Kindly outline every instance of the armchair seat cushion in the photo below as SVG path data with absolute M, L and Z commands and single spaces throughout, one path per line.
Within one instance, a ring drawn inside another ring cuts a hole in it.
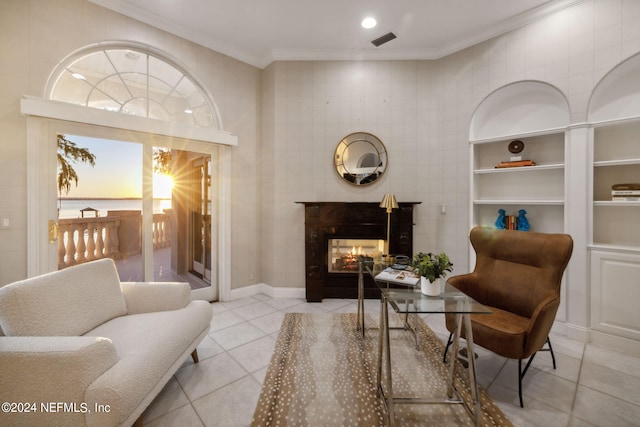
M 526 343 L 528 330 L 530 319 L 518 315 L 495 307 L 489 307 L 492 311 L 492 315 L 480 314 L 471 316 L 474 342 L 481 343 L 483 347 L 489 348 L 495 353 L 504 357 L 516 359 L 520 358 Z M 452 331 L 455 324 L 453 316 L 448 314 L 446 320 L 448 329 Z M 461 333 L 465 338 L 464 326 Z

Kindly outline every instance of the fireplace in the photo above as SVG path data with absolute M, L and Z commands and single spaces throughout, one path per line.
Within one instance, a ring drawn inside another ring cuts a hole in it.
M 385 209 L 379 207 L 379 203 L 355 202 L 299 202 L 305 205 L 305 252 L 306 298 L 308 302 L 320 302 L 324 298 L 357 298 L 357 268 L 356 255 L 360 254 L 374 259 L 383 255 L 384 242 L 387 235 L 387 214 Z M 412 256 L 413 240 L 413 206 L 419 202 L 399 203 L 399 208 L 394 210 L 391 216 L 391 229 L 389 247 L 390 254 Z M 372 278 L 365 274 L 365 298 L 379 298 L 379 291 Z
M 352 273 L 358 271 L 358 261 L 361 256 L 366 260 L 371 261 L 377 260 L 378 265 L 381 263 L 384 247 L 385 240 L 379 239 L 328 239 L 327 258 L 328 273 Z

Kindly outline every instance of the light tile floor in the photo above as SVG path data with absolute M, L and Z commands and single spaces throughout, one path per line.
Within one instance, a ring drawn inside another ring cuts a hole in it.
M 284 314 L 288 312 L 356 312 L 356 300 L 326 299 L 321 303 L 307 303 L 301 299 L 274 299 L 264 295 L 257 296 L 221 303 L 212 303 L 213 317 L 210 331 L 198 348 L 200 363 L 195 365 L 189 358 L 146 411 L 144 415 L 144 425 L 151 426 L 245 426 L 250 423 Z M 591 344 L 585 345 L 552 333 L 551 339 L 557 362 L 557 369 L 553 370 L 550 355 L 544 352 L 537 355 L 523 381 L 525 409 L 519 408 L 517 388 L 517 363 L 478 348 L 479 357 L 477 361 L 479 381 L 503 411 L 516 426 L 603 426 L 640 426 L 640 359 Z M 426 322 L 444 342 L 449 337 L 441 314 L 424 315 Z M 365 312 L 377 319 L 379 311 L 379 300 L 365 300 Z

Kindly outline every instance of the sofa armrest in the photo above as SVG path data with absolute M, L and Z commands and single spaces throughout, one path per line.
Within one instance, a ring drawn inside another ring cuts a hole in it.
M 110 339 L 102 337 L 74 336 L 70 337 L 58 336 L 54 337 L 2 336 L 0 341 L 0 394 L 4 401 L 37 404 L 37 413 L 5 413 L 0 416 L 8 425 L 17 424 L 45 425 L 55 423 L 61 425 L 85 424 L 81 404 L 85 403 L 85 392 L 91 383 L 114 365 L 119 360 L 115 348 Z M 50 402 L 72 402 L 78 405 L 79 411 L 75 413 L 43 413 L 41 406 Z
M 187 306 L 191 300 L 191 289 L 189 283 L 175 282 L 121 282 L 121 286 L 122 292 L 125 298 L 128 314 L 134 314 L 175 310 L 183 308 Z

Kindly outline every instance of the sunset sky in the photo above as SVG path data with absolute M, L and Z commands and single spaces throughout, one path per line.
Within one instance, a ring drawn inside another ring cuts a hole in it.
M 66 134 L 67 139 L 76 143 L 79 147 L 86 148 L 96 156 L 94 167 L 84 163 L 73 164 L 79 178 L 77 188 L 73 183 L 68 194 L 62 193 L 63 197 L 84 198 L 96 197 L 105 198 L 140 198 L 142 193 L 142 145 L 138 144 L 98 139 Z
M 78 175 L 78 187 L 72 184 L 69 194 L 62 193 L 63 197 L 85 198 L 94 197 L 111 198 L 142 197 L 142 145 L 138 144 L 116 141 L 112 141 L 73 135 L 66 135 L 67 139 L 76 143 L 78 147 L 87 148 L 96 158 L 94 167 L 87 163 L 77 163 L 73 165 Z
M 77 198 L 141 198 L 142 190 L 142 145 L 140 144 L 71 135 L 66 135 L 67 139 L 76 143 L 78 147 L 85 148 L 95 155 L 95 167 L 85 163 L 78 163 L 73 165 L 79 178 L 77 187 L 73 183 L 68 194 L 63 193 L 62 197 Z M 172 177 L 153 173 L 153 199 L 171 199 L 171 193 L 173 186 Z

